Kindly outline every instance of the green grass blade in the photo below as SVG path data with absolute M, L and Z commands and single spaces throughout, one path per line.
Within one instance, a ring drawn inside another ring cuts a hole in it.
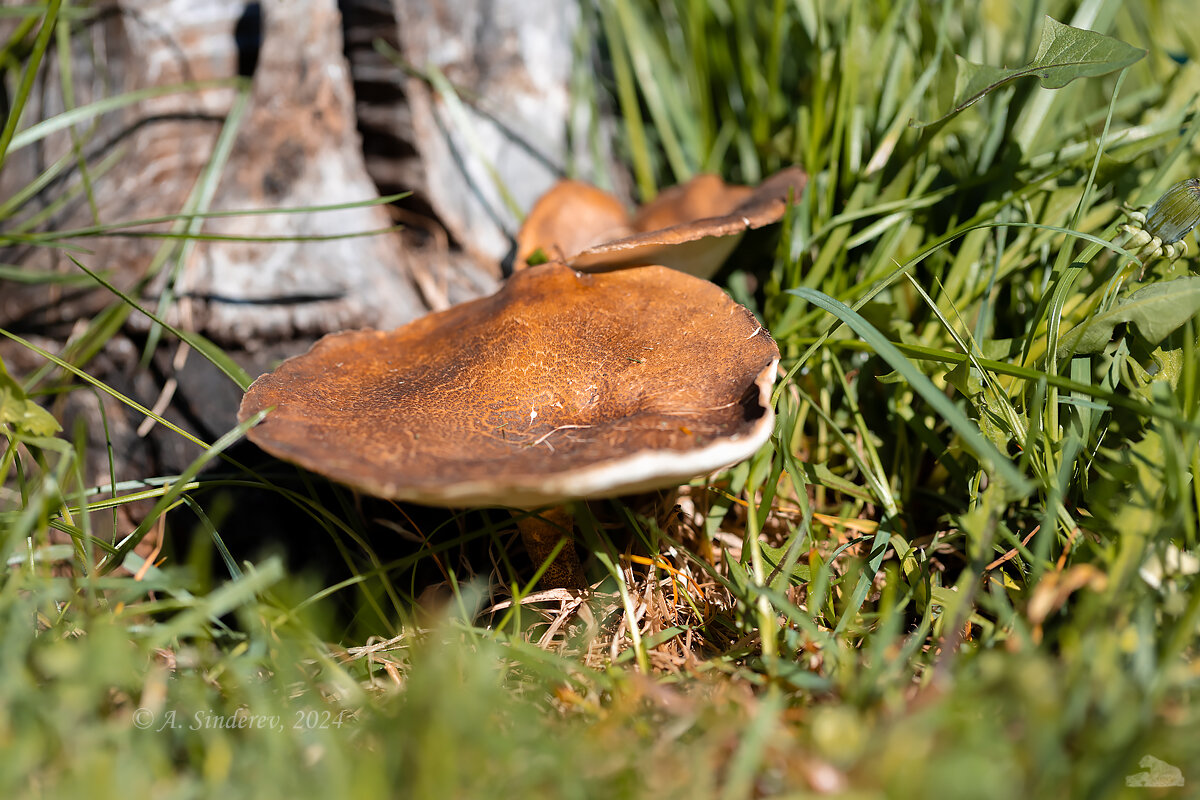
M 889 341 L 859 314 L 846 305 L 815 290 L 802 288 L 788 291 L 829 312 L 846 324 L 868 343 L 881 358 L 904 377 L 917 393 L 930 404 L 962 439 L 975 456 L 999 477 L 1016 497 L 1026 494 L 1033 489 L 1027 478 L 1016 471 L 1009 460 L 981 435 L 977 427 L 922 373 Z

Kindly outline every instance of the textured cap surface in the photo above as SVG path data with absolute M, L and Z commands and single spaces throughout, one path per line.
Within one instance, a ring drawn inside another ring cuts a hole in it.
M 390 332 L 359 331 L 331 335 L 252 384 L 238 414 L 243 420 L 265 408 L 276 407 L 248 436 L 266 451 L 374 495 L 436 505 L 499 505 L 533 507 L 580 497 L 602 497 L 673 485 L 747 458 L 769 437 L 774 419 L 769 397 L 780 352 L 754 316 L 713 284 L 658 266 L 594 275 L 580 274 L 558 263 L 521 270 L 496 294 L 430 315 Z

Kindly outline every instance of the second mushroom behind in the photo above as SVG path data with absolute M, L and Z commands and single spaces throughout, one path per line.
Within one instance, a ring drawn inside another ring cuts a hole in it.
M 518 272 L 498 293 L 427 316 L 391 332 L 363 331 L 327 335 L 310 350 L 255 381 L 240 405 L 241 420 L 273 406 L 267 418 L 247 435 L 265 451 L 373 495 L 437 506 L 533 509 L 577 499 L 607 497 L 676 485 L 748 458 L 768 439 L 774 423 L 770 395 L 780 353 L 773 340 L 752 314 L 712 283 L 657 265 L 588 276 L 556 263 Z
M 527 267 L 536 253 L 540 260 L 557 260 L 581 271 L 598 272 L 650 265 L 665 265 L 702 278 L 710 278 L 719 270 L 746 231 L 779 222 L 790 203 L 798 202 L 808 177 L 799 167 L 789 167 L 775 174 L 756 187 L 730 185 L 713 175 L 700 175 L 685 184 L 669 188 L 630 217 L 625 215 L 616 197 L 576 180 L 563 180 L 536 202 L 517 236 L 516 271 Z

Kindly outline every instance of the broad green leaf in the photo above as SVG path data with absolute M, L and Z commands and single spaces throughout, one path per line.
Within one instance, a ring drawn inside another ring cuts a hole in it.
M 1102 34 L 1069 26 L 1045 16 L 1036 59 L 1023 67 L 1012 69 L 972 63 L 956 55 L 958 70 L 953 108 L 941 117 L 931 122 L 913 122 L 916 128 L 945 121 L 978 101 L 988 93 L 1018 78 L 1037 77 L 1045 88 L 1058 89 L 1079 78 L 1100 76 L 1126 67 L 1142 58 L 1146 51 Z
M 1001 453 L 1006 449 L 1013 438 L 1003 418 L 989 409 L 987 405 L 981 401 L 976 401 L 978 412 L 977 420 L 980 431 Z
M 780 590 L 786 589 L 789 582 L 798 585 L 808 583 L 811 579 L 811 569 L 806 559 L 802 562 L 795 563 L 785 572 L 783 568 L 787 568 L 788 553 L 789 547 L 776 547 L 760 542 L 760 548 L 769 571 L 773 573 L 777 569 L 781 570 L 771 583 L 772 588 Z
M 1200 313 L 1200 278 L 1189 277 L 1150 285 L 1136 291 L 1109 310 L 1099 314 L 1075 326 L 1061 338 L 1057 352 L 1060 359 L 1073 352 L 1083 354 L 1099 352 L 1112 339 L 1114 328 L 1121 323 L 1133 323 L 1141 335 L 1151 344 L 1156 344 L 1189 319 Z
M 1166 382 L 1172 389 L 1176 388 L 1179 379 L 1183 371 L 1184 359 L 1182 350 L 1176 349 L 1165 351 L 1157 348 L 1152 355 L 1159 367 L 1158 371 L 1153 375 L 1152 380 Z
M 1184 358 L 1181 349 L 1163 350 L 1157 347 L 1152 354 L 1153 362 L 1145 365 L 1132 356 L 1126 356 L 1123 365 L 1132 379 L 1131 390 L 1151 403 L 1157 399 L 1166 399 L 1169 394 L 1176 389 L 1183 367 Z
M 972 367 L 969 361 L 962 361 L 946 374 L 946 381 L 966 397 L 973 397 L 984 388 L 979 377 L 972 372 Z
M 735 558 L 731 556 L 729 550 L 724 551 L 726 565 L 729 571 L 729 578 L 732 585 L 731 590 L 743 597 L 746 595 L 747 589 L 752 583 L 749 575 L 745 567 Z
M 36 436 L 48 437 L 61 430 L 61 426 L 52 415 L 30 400 L 17 397 L 7 388 L 0 388 L 0 423 L 11 423 L 20 431 Z
M 17 430 L 35 436 L 48 437 L 60 431 L 61 427 L 54 417 L 28 398 L 20 384 L 8 374 L 2 360 L 0 360 L 0 423 L 12 424 Z

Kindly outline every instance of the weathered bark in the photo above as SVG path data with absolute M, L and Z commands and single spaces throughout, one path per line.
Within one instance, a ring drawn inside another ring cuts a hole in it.
M 339 4 L 342 9 L 346 56 L 350 64 L 355 96 L 355 108 L 366 170 L 383 195 L 407 194 L 392 205 L 393 216 L 405 226 L 404 239 L 409 254 L 412 273 L 431 309 L 438 310 L 490 291 L 501 272 L 498 259 L 479 259 L 464 250 L 439 219 L 431 199 L 455 188 L 426 184 L 424 167 L 417 147 L 412 110 L 405 88 L 409 81 L 393 54 L 402 50 L 397 22 L 391 0 L 344 0 Z
M 72 43 L 77 105 L 119 92 L 252 73 L 252 88 L 234 143 L 207 208 L 216 211 L 286 208 L 370 200 L 378 194 L 364 167 L 337 11 L 333 0 L 267 0 L 255 20 L 255 4 L 212 0 L 201 7 L 172 0 L 128 0 L 101 12 Z M 344 328 L 393 327 L 455 299 L 465 299 L 493 289 L 496 279 L 470 262 L 433 259 L 414 266 L 414 253 L 428 259 L 432 247 L 407 249 L 399 233 L 304 242 L 195 241 L 177 268 L 172 258 L 149 275 L 163 242 L 151 239 L 107 238 L 76 240 L 91 252 L 75 255 L 153 309 L 168 290 L 167 320 L 221 342 L 253 375 L 265 370 L 273 360 L 302 351 L 319 335 Z M 83 141 L 96 217 L 83 197 L 80 171 L 69 169 L 24 211 L 28 217 L 71 191 L 75 197 L 40 227 L 62 231 L 101 222 L 127 221 L 179 213 L 195 193 L 237 94 L 230 88 L 206 88 L 148 99 L 101 117 Z M 175 395 L 165 413 L 204 433 L 223 431 L 234 424 L 238 393 L 197 355 L 178 354 L 173 343 L 160 353 L 158 386 L 145 386 L 152 373 L 136 377 L 134 396 L 148 405 L 191 379 L 193 395 Z M 8 283 L 0 291 L 0 326 L 44 336 L 52 350 L 65 341 L 74 325 L 116 300 L 106 289 Z M 385 207 L 371 206 L 336 211 L 227 217 L 203 221 L 202 234 L 264 237 L 324 236 L 387 228 L 395 224 Z M 72 148 L 65 131 L 12 154 L 0 177 L 0 197 L 7 197 Z M 57 62 L 52 53 L 40 78 L 36 102 L 25 112 L 26 125 L 62 112 Z M 12 247 L 0 254 L 0 261 L 64 273 L 78 272 L 63 251 L 52 248 Z M 110 342 L 111 356 L 96 362 L 98 368 L 134 369 L 126 354 L 148 328 L 148 320 L 134 312 L 125 331 Z M 95 171 L 97 164 L 120 148 L 124 153 L 107 172 Z M 167 457 L 161 468 L 179 467 L 179 458 Z M 167 230 L 167 223 L 138 230 Z M 120 384 L 120 374 L 100 376 Z M 427 290 L 419 291 L 414 271 Z
M 219 211 L 298 207 L 370 200 L 377 192 L 365 171 L 355 125 L 349 75 L 341 49 L 339 18 L 331 0 L 298 3 L 272 0 L 263 4 L 262 37 L 248 108 L 209 209 Z M 199 242 L 176 276 L 165 268 L 151 289 L 151 298 L 168 286 L 180 299 L 170 315 L 173 320 L 222 342 L 252 348 L 256 342 L 306 338 L 345 327 L 398 325 L 427 310 L 413 285 L 400 237 L 389 235 L 314 242 Z M 128 220 L 179 212 L 211 158 L 222 121 L 235 97 L 230 90 L 207 90 L 146 100 L 122 113 L 127 126 L 138 126 L 124 141 L 130 153 L 112 172 L 94 181 L 102 221 Z M 129 76 L 123 88 L 131 89 L 235 75 L 239 53 L 233 44 L 243 4 L 223 0 L 205 4 L 206 15 L 187 14 L 170 2 L 134 3 L 136 12 L 122 8 L 119 28 L 125 40 L 108 46 Z M 365 207 L 338 211 L 224 218 L 205 221 L 202 231 L 225 236 L 333 235 L 389 227 L 392 223 L 383 207 Z M 104 242 L 88 260 L 94 268 L 111 269 L 127 287 L 143 276 L 159 243 L 117 239 Z M 86 208 L 77 207 L 55 221 L 59 228 L 86 222 Z M 50 261 L 62 269 L 62 255 L 46 252 L 25 262 Z M 0 320 L 29 311 L 27 302 L 15 309 L 9 301 Z M 77 316 L 77 310 L 57 308 L 44 313 Z M 66 141 L 47 144 L 65 152 Z
M 342 53 L 339 20 L 332 2 L 295 3 L 278 0 L 264 4 L 265 34 L 249 111 L 214 203 L 215 209 L 280 208 L 342 203 L 371 198 L 377 192 L 365 171 L 355 124 L 349 73 Z M 312 336 L 338 329 L 367 326 L 389 328 L 409 320 L 427 310 L 412 282 L 407 256 L 398 235 L 311 242 L 210 244 L 198 249 L 198 258 L 188 265 L 179 289 L 195 305 L 195 325 L 226 342 L 241 343 Z M 370 207 L 323 212 L 228 218 L 206 222 L 206 231 L 233 236 L 332 235 L 387 227 L 392 223 L 383 207 Z
M 571 167 L 585 178 L 591 175 L 590 159 L 584 151 L 571 152 L 569 130 L 587 126 L 586 109 L 572 107 L 569 90 L 574 38 L 581 14 L 575 0 L 394 0 L 402 56 L 416 74 L 404 83 L 413 126 L 413 144 L 420 157 L 421 184 L 440 219 L 466 250 L 485 260 L 500 260 L 512 251 L 521 216 Z M 448 93 L 436 90 L 430 81 L 441 78 L 454 90 Z
M 88 173 L 97 214 L 91 214 L 78 164 L 70 163 L 22 209 L 16 221 L 5 222 L 10 231 L 19 221 L 50 213 L 38 230 L 63 231 L 96 223 L 128 220 L 177 213 L 209 150 L 232 96 L 231 90 L 211 89 L 146 101 L 86 121 L 75 128 Z M 236 54 L 232 43 L 220 49 L 208 23 L 193 25 L 195 36 L 215 39 L 203 58 L 185 59 L 152 17 L 153 9 L 134 14 L 110 5 L 82 24 L 82 30 L 70 39 L 75 105 L 83 105 L 124 92 L 184 80 L 201 80 L 234 74 Z M 97 287 L 67 291 L 45 285 L 6 284 L 0 295 L 0 323 L 6 327 L 34 331 L 61 338 L 70 326 L 111 302 L 111 295 Z M 85 239 L 73 243 L 88 250 L 79 258 L 93 268 L 106 271 L 117 286 L 130 290 L 149 263 L 159 243 L 146 239 Z M 72 133 L 63 130 L 10 153 L 0 175 L 0 197 L 9 198 L 51 165 L 72 152 Z M 58 115 L 64 110 L 58 55 L 52 46 L 22 118 L 24 127 Z M 79 274 L 62 251 L 46 247 L 14 246 L 0 250 L 0 260 L 34 269 Z

